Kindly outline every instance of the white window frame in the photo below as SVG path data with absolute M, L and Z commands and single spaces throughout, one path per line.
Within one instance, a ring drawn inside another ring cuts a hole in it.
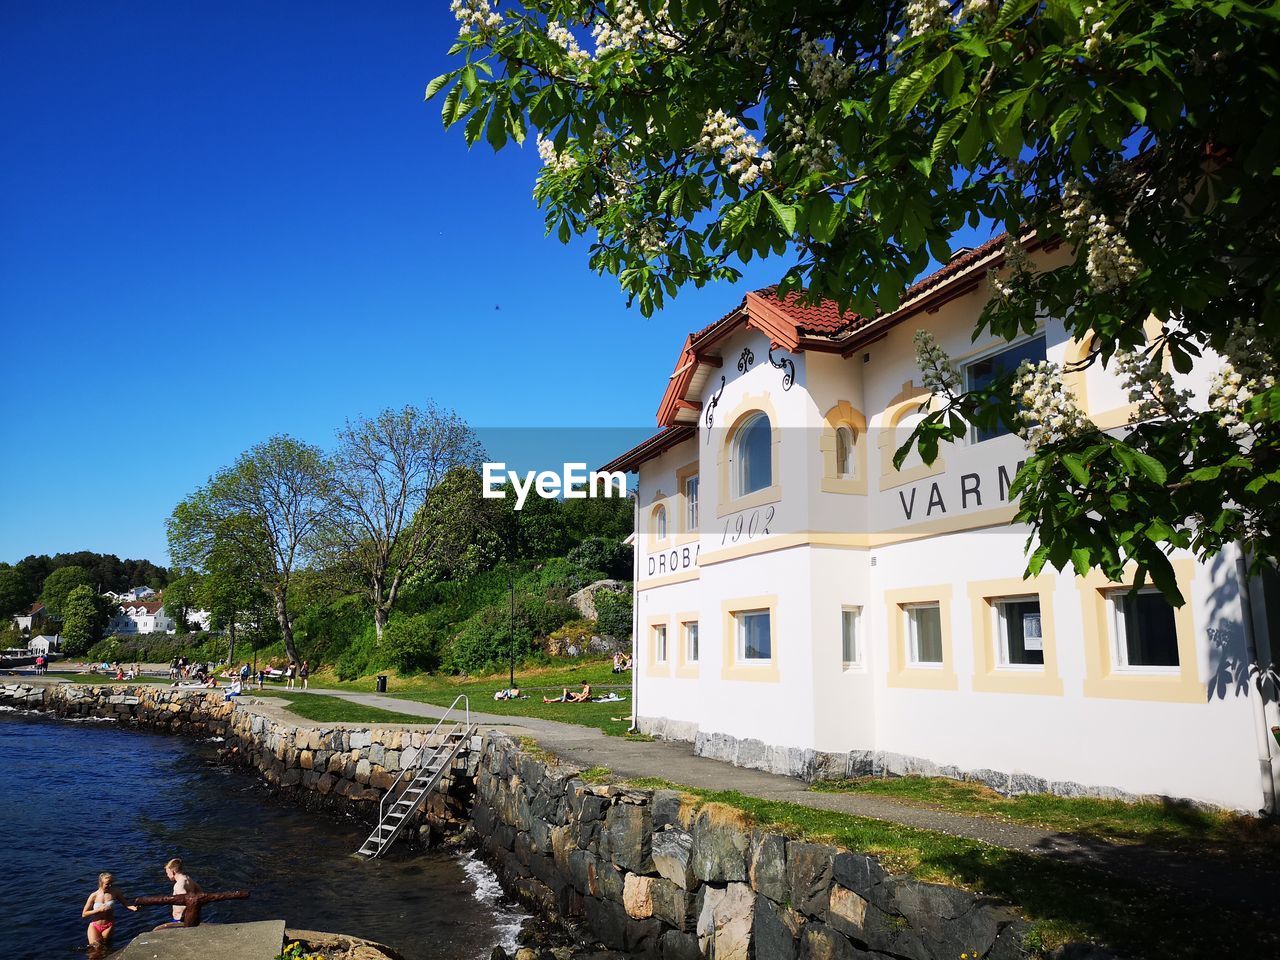
M 666 540 L 668 531 L 667 514 L 665 505 L 660 504 L 655 507 L 653 512 L 655 536 L 657 540 Z
M 861 634 L 861 606 L 845 605 L 841 609 L 840 625 L 841 639 L 841 658 L 843 669 L 847 671 L 861 671 L 864 666 L 863 644 Z M 847 638 L 846 626 L 852 623 L 852 645 L 853 659 L 845 657 L 847 650 L 846 642 Z
M 989 598 L 994 614 L 993 621 L 995 632 L 996 663 L 998 670 L 1043 672 L 1045 664 L 1020 664 L 1011 662 L 1005 605 L 1010 603 L 1031 602 L 1041 603 L 1039 594 L 1027 594 L 995 597 Z M 1044 611 L 1041 607 L 1041 650 L 1043 654 L 1044 630 Z
M 668 629 L 666 624 L 656 624 L 652 625 L 654 644 L 654 657 L 655 663 L 665 664 L 669 662 Z
M 847 424 L 840 424 L 836 429 L 835 456 L 835 479 L 854 479 L 856 475 L 856 464 L 855 447 L 857 440 L 856 434 L 852 427 Z M 848 439 L 845 451 L 846 455 L 845 462 L 841 462 L 840 452 L 842 435 L 847 435 Z
M 937 601 L 925 601 L 915 603 L 903 604 L 902 609 L 906 622 L 906 630 L 907 662 L 909 667 L 924 669 L 942 669 L 945 665 L 945 644 L 940 641 L 944 626 L 942 622 L 941 603 Z M 915 618 L 912 615 L 914 611 L 927 608 L 936 609 L 939 617 L 940 649 L 941 660 L 935 661 L 922 661 L 919 656 L 919 640 Z
M 1035 331 L 1010 342 L 1006 342 L 994 345 L 989 349 L 978 354 L 964 359 L 961 365 L 961 373 L 964 389 L 971 389 L 970 369 L 974 365 L 1004 352 L 1015 349 L 1035 339 L 1044 339 L 1046 344 L 1046 355 L 1048 348 L 1047 328 L 1039 324 Z M 1002 435 L 981 440 L 977 438 L 977 428 L 970 424 L 965 436 L 965 443 L 971 445 L 1000 439 L 1012 435 L 1012 431 Z
M 698 532 L 699 520 L 699 499 L 700 487 L 699 474 L 695 473 L 684 478 L 683 485 L 683 491 L 685 498 L 686 523 L 688 532 Z M 690 485 L 694 486 L 692 495 L 690 495 Z
M 685 663 L 697 663 L 700 659 L 700 629 L 698 620 L 682 621 L 682 637 L 684 646 Z M 693 643 L 691 648 L 690 642 L 691 638 Z
M 1170 666 L 1146 665 L 1133 665 L 1128 662 L 1127 638 L 1122 603 L 1125 596 L 1131 593 L 1131 587 L 1121 587 L 1107 592 L 1107 601 L 1110 607 L 1110 612 L 1113 666 L 1116 671 L 1131 674 L 1164 675 L 1178 675 L 1182 672 L 1181 651 L 1177 644 L 1175 610 L 1175 647 L 1179 656 L 1179 664 Z M 1137 591 L 1137 595 L 1152 594 L 1160 594 L 1159 589 L 1153 586 L 1147 586 Z
M 772 631 L 772 610 L 768 608 L 755 608 L 734 611 L 733 615 L 735 627 L 735 658 L 737 664 L 752 666 L 772 663 L 774 650 Z M 765 658 L 755 657 L 749 658 L 745 656 L 746 642 L 746 617 L 761 615 L 765 617 L 769 630 L 769 657 Z
M 774 474 L 773 453 L 772 445 L 774 441 L 772 419 L 762 410 L 754 410 L 743 419 L 735 432 L 732 442 L 732 458 L 733 462 L 732 483 L 733 498 L 738 499 L 767 490 L 777 482 L 777 478 Z M 763 419 L 769 430 L 769 444 L 765 452 L 769 468 L 769 482 L 753 490 L 746 490 L 746 460 L 744 450 L 744 441 L 748 430 L 758 419 Z

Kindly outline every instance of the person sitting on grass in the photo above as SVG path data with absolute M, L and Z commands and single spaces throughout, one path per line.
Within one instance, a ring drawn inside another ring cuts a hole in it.
M 500 701 L 517 699 L 522 697 L 520 688 L 513 687 L 506 689 L 500 690 L 494 693 L 493 698 L 496 701 Z
M 581 703 L 589 701 L 592 694 L 590 683 L 584 683 L 581 691 L 577 693 L 572 693 L 565 687 L 560 698 L 543 698 L 545 704 L 556 703 Z

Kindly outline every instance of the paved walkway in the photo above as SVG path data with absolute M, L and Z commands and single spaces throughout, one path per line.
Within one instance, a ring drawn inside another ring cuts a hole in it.
M 581 767 L 608 767 L 621 778 L 658 777 L 681 785 L 710 790 L 733 790 L 749 796 L 885 821 L 970 839 L 1016 851 L 1096 868 L 1150 885 L 1179 891 L 1200 898 L 1208 897 L 1273 921 L 1280 920 L 1280 904 L 1274 894 L 1277 871 L 1260 869 L 1227 857 L 1176 852 L 1082 838 L 1031 826 L 913 806 L 883 797 L 861 794 L 813 792 L 799 779 L 755 771 L 693 754 L 692 744 L 674 741 L 638 741 L 608 735 L 595 728 L 536 718 L 512 717 L 473 711 L 472 719 L 483 727 L 536 739 L 543 748 Z M 328 689 L 308 691 L 429 719 L 441 717 L 445 707 L 384 695 Z

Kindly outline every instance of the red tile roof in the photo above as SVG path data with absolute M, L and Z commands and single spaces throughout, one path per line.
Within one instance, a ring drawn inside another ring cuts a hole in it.
M 779 299 L 776 286 L 755 291 L 756 295 L 771 301 L 793 321 L 798 333 L 825 336 L 833 336 L 866 324 L 866 318 L 849 310 L 841 311 L 833 301 L 824 300 L 814 304 L 802 303 L 800 293 L 791 292 Z

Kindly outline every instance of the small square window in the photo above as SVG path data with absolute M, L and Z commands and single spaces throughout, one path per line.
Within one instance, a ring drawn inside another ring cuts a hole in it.
M 1040 666 L 1044 665 L 1043 636 L 1039 597 L 1024 597 L 1004 598 L 993 601 L 997 616 L 997 648 L 999 664 L 1003 666 Z
M 740 662 L 769 661 L 772 656 L 770 610 L 758 610 L 742 611 L 735 614 L 737 629 L 737 654 Z
M 908 629 L 908 647 L 909 663 L 918 666 L 941 666 L 943 662 L 943 654 L 940 606 L 936 603 L 924 603 L 905 606 Z
M 698 621 L 691 621 L 684 624 L 686 662 L 691 663 L 699 662 L 699 625 Z
M 844 607 L 841 612 L 841 642 L 842 662 L 845 668 L 858 666 L 861 662 L 861 653 L 858 638 L 858 627 L 860 615 L 860 609 L 856 607 Z
M 1157 589 L 1147 588 L 1135 593 L 1128 589 L 1113 591 L 1110 595 L 1115 633 L 1117 663 L 1120 667 L 1137 668 L 1176 668 L 1180 666 L 1174 609 Z
M 653 627 L 654 635 L 654 641 L 655 661 L 659 663 L 666 663 L 668 659 L 667 628 L 666 625 L 657 625 Z

